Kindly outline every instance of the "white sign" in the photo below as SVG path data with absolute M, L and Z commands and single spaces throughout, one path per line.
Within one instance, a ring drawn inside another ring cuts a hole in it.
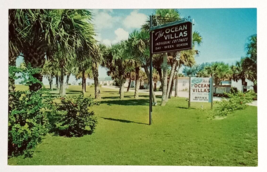
M 190 101 L 193 102 L 211 102 L 211 90 L 212 83 L 211 78 L 205 78 L 191 77 L 191 82 L 190 97 Z

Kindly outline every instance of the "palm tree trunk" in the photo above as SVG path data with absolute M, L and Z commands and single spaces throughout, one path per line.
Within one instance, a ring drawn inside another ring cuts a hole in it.
M 162 77 L 163 79 L 162 74 L 162 69 L 160 68 L 156 68 L 157 71 L 159 75 L 160 79 L 161 87 L 163 82 Z
M 60 91 L 59 92 L 61 97 L 64 96 L 64 92 L 63 94 L 64 90 L 63 92 L 64 78 L 64 71 L 63 67 L 61 67 L 60 80 Z
M 56 87 L 58 90 L 59 82 L 59 77 L 60 76 L 56 75 Z
M 163 57 L 163 62 L 162 66 L 163 72 L 163 79 L 162 94 L 162 99 L 161 106 L 164 106 L 165 105 L 167 100 L 166 101 L 167 97 L 167 67 L 168 69 L 167 60 L 167 53 L 165 53 L 165 55 Z
M 67 74 L 66 83 L 68 86 L 69 82 L 70 74 Z
M 176 76 L 175 89 L 175 97 L 178 97 L 178 90 L 179 92 L 178 87 L 178 82 L 179 84 L 178 80 L 179 76 L 178 77 L 179 73 L 180 65 L 178 63 L 179 63 L 178 61 L 177 65 L 178 68 Z
M 130 75 L 128 86 L 127 91 L 128 93 L 130 88 L 131 82 L 131 76 Z
M 14 98 L 13 94 L 15 91 L 15 80 L 11 77 L 9 77 L 8 84 L 9 98 L 8 96 L 9 100 L 9 108 L 10 112 L 12 110 L 14 101 L 13 102 Z M 12 57 L 9 56 L 9 66 L 16 66 L 16 58 Z
M 176 57 L 174 57 L 174 62 L 171 69 L 171 73 L 170 77 L 169 82 L 167 93 L 167 97 L 168 96 L 166 99 L 167 102 L 168 100 L 168 97 L 171 97 L 169 96 L 172 92 L 173 80 L 174 73 L 177 67 L 177 60 L 175 60 L 180 58 L 180 51 L 178 51 L 176 55 Z
M 124 97 L 124 89 L 123 76 L 121 76 L 120 79 L 119 84 L 120 82 L 120 99 L 123 99 Z
M 24 58 L 26 65 L 31 64 L 31 67 L 36 68 L 42 68 L 45 62 L 45 53 L 42 48 L 42 45 L 38 44 L 39 43 L 35 43 L 32 45 L 28 45 L 24 52 L 23 51 L 24 57 Z M 29 86 L 29 90 L 32 91 L 36 91 L 42 88 L 42 84 L 40 83 L 34 83 Z M 42 82 L 43 75 L 40 73 L 37 73 L 33 74 L 33 77 L 37 79 L 41 82 Z
M 124 84 L 121 84 L 120 89 L 120 99 L 123 99 L 124 97 Z
M 100 92 L 98 88 L 98 77 L 94 77 L 94 81 L 95 93 L 95 99 L 99 99 L 100 97 Z
M 173 96 L 178 97 L 178 75 L 176 74 L 175 87 L 175 95 Z
M 98 64 L 96 63 L 95 62 L 92 68 L 92 71 L 94 79 L 95 94 L 95 99 L 99 99 L 100 97 L 100 90 L 98 86 L 99 85 L 98 76 L 99 76 L 98 71 Z
M 175 60 L 173 64 L 171 69 L 171 73 L 168 86 L 167 92 L 167 96 L 170 97 L 169 94 L 171 94 L 172 90 L 171 88 L 173 84 L 173 80 L 174 72 L 176 67 L 177 61 Z M 166 98 L 166 101 L 168 101 L 168 98 Z
M 148 83 L 150 83 L 150 73 L 147 66 L 146 68 L 145 66 L 145 72 L 147 76 L 148 79 Z M 156 104 L 157 103 L 155 94 L 153 88 L 152 91 L 152 98 L 153 104 Z
M 51 74 L 49 77 L 48 75 L 49 87 L 50 85 L 50 90 L 52 90 L 53 76 Z
M 82 73 L 82 89 L 84 95 L 86 92 L 86 81 L 85 74 L 85 70 L 83 70 Z
M 141 68 L 137 67 L 135 69 L 136 74 L 135 83 L 135 91 L 134 98 L 137 98 L 135 99 L 139 98 L 138 91 L 139 91 L 140 83 L 140 78 L 139 73 L 140 69 Z
M 169 94 L 169 98 L 171 98 L 173 90 L 174 80 L 172 80 L 171 85 L 170 91 Z

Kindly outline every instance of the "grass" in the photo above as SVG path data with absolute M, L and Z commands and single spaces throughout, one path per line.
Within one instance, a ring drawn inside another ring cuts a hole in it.
M 133 92 L 125 93 L 125 98 L 122 102 L 119 98 L 118 91 L 101 88 L 101 105 L 93 107 L 98 119 L 98 124 L 94 134 L 76 138 L 68 138 L 48 134 L 35 150 L 32 158 L 14 157 L 8 160 L 9 165 L 169 165 L 192 166 L 257 166 L 257 107 L 249 106 L 244 110 L 238 111 L 224 119 L 209 119 L 212 113 L 209 103 L 191 103 L 191 108 L 187 110 L 187 102 L 185 98 L 171 98 L 165 107 L 157 106 L 153 108 L 152 117 L 153 121 L 151 126 L 148 125 L 148 95 L 144 94 L 140 94 L 140 99 L 136 100 L 133 97 Z M 81 86 L 70 86 L 67 92 L 70 95 L 81 94 Z M 87 95 L 93 94 L 93 88 L 88 87 L 88 91 Z

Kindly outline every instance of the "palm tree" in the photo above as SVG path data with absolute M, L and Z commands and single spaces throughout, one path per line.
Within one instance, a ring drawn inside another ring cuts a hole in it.
M 82 41 L 90 42 L 90 40 L 93 34 L 91 25 L 89 22 L 91 19 L 91 13 L 87 10 L 49 10 L 38 9 L 34 10 L 16 10 L 16 19 L 19 24 L 16 30 L 20 33 L 19 36 L 23 46 L 21 49 L 24 59 L 27 64 L 31 63 L 31 66 L 35 67 L 42 68 L 45 62 L 45 56 L 47 51 L 52 47 L 60 47 L 56 49 L 59 50 L 66 56 L 66 54 L 72 54 L 77 47 L 81 46 Z M 30 90 L 35 91 L 41 88 L 41 84 L 34 84 L 30 86 Z M 41 81 L 42 81 L 42 73 L 38 73 L 33 76 Z
M 109 71 L 106 73 L 110 76 L 118 83 L 119 87 L 120 99 L 123 99 L 124 97 L 124 84 L 126 80 L 127 76 L 127 73 L 133 70 L 131 66 L 130 64 L 129 66 L 129 60 L 130 58 L 128 52 L 126 51 L 127 49 L 127 43 L 126 41 L 122 41 L 122 42 L 112 45 L 112 47 L 107 49 L 106 53 L 103 54 L 104 62 L 105 67 L 108 68 Z
M 172 53 L 171 53 L 169 57 L 165 52 L 165 55 L 161 56 L 163 58 L 163 62 L 161 66 L 162 70 L 162 83 L 163 87 L 162 92 L 162 104 L 160 105 L 164 106 L 168 100 L 168 96 L 166 96 L 170 94 L 171 87 L 173 85 L 171 84 L 173 79 L 174 73 L 176 70 L 176 68 L 180 66 L 177 62 L 180 62 L 179 57 L 183 55 L 183 53 L 187 54 L 192 54 L 193 57 L 195 55 L 193 54 L 198 54 L 198 50 L 189 50 L 189 53 L 188 51 L 184 51 Z M 156 10 L 155 18 L 153 18 L 152 22 L 154 26 L 158 25 L 162 25 L 171 22 L 176 21 L 181 19 L 180 15 L 178 11 L 173 9 L 160 9 Z M 193 45 L 196 43 L 200 44 L 202 42 L 202 38 L 199 33 L 200 32 L 194 32 L 193 35 Z M 172 58 L 171 73 L 169 81 L 169 84 L 167 84 L 167 70 L 168 66 L 167 61 L 168 63 L 168 57 Z M 142 26 L 143 31 L 144 30 L 148 30 L 149 29 L 149 25 L 148 23 Z
M 132 56 L 133 56 L 135 61 L 144 68 L 146 75 L 147 73 L 148 82 L 150 83 L 149 79 L 151 78 L 149 77 L 150 73 L 149 69 L 150 63 L 150 47 L 149 38 L 150 36 L 148 31 L 146 30 L 142 30 L 140 31 L 134 31 L 134 33 L 130 35 L 130 39 L 128 41 L 130 42 L 130 46 L 128 46 L 129 51 Z M 156 98 L 153 88 L 152 90 L 153 104 L 156 104 Z M 140 72 L 139 68 L 138 71 Z M 137 80 L 138 82 L 138 77 Z M 137 67 L 139 67 L 138 65 Z
M 257 92 L 257 35 L 251 35 L 253 36 L 249 37 L 249 42 L 246 46 L 247 50 L 247 56 L 244 60 L 243 65 L 244 69 L 246 69 L 247 73 L 247 78 L 253 82 L 254 86 L 253 85 L 254 91 L 256 94 Z
M 139 31 L 135 30 L 131 33 L 130 32 L 129 38 L 127 42 L 127 49 L 128 53 L 132 55 L 133 59 L 130 59 L 133 61 L 135 72 L 135 91 L 134 96 L 136 99 L 139 98 L 139 93 L 138 95 L 140 84 L 140 67 L 143 66 L 144 66 L 146 60 L 144 56 L 140 53 L 144 51 L 143 49 L 145 46 L 145 42 L 144 38 L 147 39 L 146 37 L 141 37 L 143 36 L 147 36 L 144 34 L 141 35 L 141 33 Z
M 165 55 L 163 57 L 163 62 L 161 68 L 162 66 L 163 72 L 163 78 L 162 97 L 162 101 L 161 105 L 163 106 L 166 104 L 171 87 L 172 80 L 174 72 L 174 68 L 175 68 L 177 62 L 176 59 L 176 55 L 172 58 L 174 58 L 174 62 L 172 66 L 170 79 L 169 80 L 169 86 L 167 89 L 167 67 L 168 69 L 167 60 L 168 57 L 166 52 Z M 162 25 L 171 22 L 179 20 L 182 20 L 178 11 L 173 9 L 159 9 L 157 10 L 156 11 L 155 17 L 156 21 L 156 25 Z M 179 53 L 176 53 L 179 57 L 180 53 L 181 52 L 177 52 Z
M 233 76 L 232 75 L 229 65 L 224 63 L 225 62 L 216 62 L 214 63 L 213 63 L 209 66 L 205 67 L 205 73 L 214 78 L 214 81 L 215 85 L 220 85 L 222 80 L 229 79 Z M 215 87 L 215 94 L 216 92 L 216 88 L 218 87 Z
M 56 72 L 55 65 L 58 63 L 54 63 L 50 60 L 46 60 L 46 61 L 42 69 L 42 70 L 41 74 L 47 78 L 49 82 L 50 89 L 52 90 L 53 77 L 55 76 Z
M 100 93 L 99 89 L 99 85 L 98 76 L 99 76 L 98 71 L 99 64 L 102 63 L 103 59 L 103 54 L 102 56 L 101 49 L 105 48 L 102 46 L 104 45 L 98 45 L 94 44 L 92 47 L 92 50 L 90 54 L 91 55 L 92 71 L 94 80 L 95 92 L 95 97 L 96 99 L 100 98 L 99 92 Z

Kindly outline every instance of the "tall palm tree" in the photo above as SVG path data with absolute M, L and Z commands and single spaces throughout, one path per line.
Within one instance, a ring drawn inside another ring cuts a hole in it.
M 99 92 L 100 94 L 99 85 L 98 75 L 99 76 L 98 70 L 99 64 L 101 64 L 103 60 L 103 56 L 101 52 L 101 49 L 103 49 L 103 45 L 99 45 L 95 44 L 92 47 L 92 51 L 90 53 L 91 56 L 92 70 L 94 80 L 95 92 L 95 98 L 98 99 L 100 98 Z
M 247 50 L 247 56 L 244 61 L 243 66 L 246 70 L 248 75 L 247 78 L 252 81 L 254 85 L 253 87 L 255 92 L 257 93 L 257 35 L 251 35 L 253 36 L 249 37 L 249 42 L 246 46 Z
M 139 98 L 139 93 L 138 95 L 140 84 L 140 68 L 145 62 L 144 63 L 144 59 L 141 55 L 140 57 L 140 52 L 144 50 L 142 49 L 145 43 L 144 40 L 140 39 L 140 32 L 136 30 L 134 30 L 131 34 L 130 32 L 129 38 L 127 41 L 127 51 L 132 55 L 133 59 L 132 59 L 134 64 L 135 74 L 135 91 L 134 96 L 136 99 Z
M 187 51 L 182 51 L 180 52 L 173 53 L 168 56 L 167 54 L 160 56 L 163 58 L 163 62 L 161 66 L 162 70 L 162 83 L 163 87 L 162 92 L 162 105 L 164 106 L 168 100 L 168 96 L 170 92 L 172 84 L 171 84 L 176 70 L 180 65 L 178 64 L 180 60 L 179 59 L 181 55 Z M 171 22 L 176 21 L 181 19 L 180 15 L 178 11 L 173 9 L 157 9 L 156 12 L 155 17 L 152 22 L 154 26 L 161 25 Z M 194 47 L 195 43 L 199 44 L 202 42 L 202 38 L 199 33 L 200 32 L 194 32 L 193 35 L 193 45 Z M 171 75 L 169 79 L 169 84 L 167 84 L 167 70 L 168 66 L 167 61 L 168 63 L 168 57 L 172 58 L 173 64 L 172 62 L 171 69 Z M 149 24 L 147 23 L 141 27 L 144 31 L 149 29 Z M 188 50 L 192 52 L 186 54 L 198 54 L 198 50 L 194 50 L 196 51 Z
M 122 42 L 112 45 L 112 47 L 111 48 L 107 48 L 106 52 L 103 55 L 104 60 L 104 64 L 103 64 L 108 70 L 107 74 L 113 78 L 118 84 L 119 85 L 119 89 L 120 99 L 123 99 L 124 97 L 124 84 L 126 80 L 127 76 L 127 73 L 133 70 L 129 64 L 129 60 L 130 58 L 128 52 L 126 51 L 127 49 L 127 42 L 125 41 L 120 41 Z
M 174 68 L 175 68 L 177 62 L 176 59 L 176 54 L 179 56 L 180 54 L 180 52 L 179 52 L 175 54 L 174 58 L 174 62 L 172 66 L 170 79 L 169 80 L 169 85 L 167 89 L 167 67 L 168 69 L 167 60 L 168 57 L 166 52 L 164 56 L 163 57 L 163 62 L 161 68 L 162 66 L 163 72 L 163 78 L 162 97 L 162 101 L 161 105 L 163 106 L 166 104 L 171 87 L 172 80 L 174 72 Z M 156 23 L 156 25 L 161 25 L 175 21 L 180 20 L 182 20 L 178 11 L 173 9 L 159 9 L 157 10 L 156 11 L 155 17 Z
M 146 30 L 143 30 L 139 31 L 134 31 L 131 35 L 130 33 L 130 37 L 128 41 L 131 44 L 128 44 L 130 54 L 134 57 L 135 61 L 138 63 L 137 68 L 138 66 L 138 70 L 140 73 L 139 66 L 140 65 L 144 68 L 145 72 L 147 75 L 148 80 L 151 78 L 149 77 L 150 73 L 149 69 L 150 63 L 150 45 L 149 38 L 150 36 L 148 31 Z M 152 98 L 153 104 L 156 104 L 156 98 L 153 88 L 152 90 Z M 137 77 L 137 81 L 139 80 Z M 148 81 L 149 83 L 151 82 L 149 81 Z M 138 85 L 138 82 L 137 83 Z
M 93 35 L 92 28 L 89 22 L 91 19 L 91 13 L 87 10 L 49 10 L 38 9 L 34 10 L 16 10 L 17 20 L 19 24 L 17 28 L 23 47 L 21 49 L 21 53 L 23 54 L 26 64 L 31 63 L 31 66 L 35 67 L 42 68 L 45 62 L 45 57 L 46 53 L 50 47 L 60 47 L 60 51 L 64 54 L 72 54 L 77 47 L 81 46 L 81 41 L 91 42 L 89 41 Z M 34 84 L 30 86 L 30 90 L 35 91 L 41 88 L 41 84 Z M 42 73 L 38 73 L 33 76 L 41 81 L 42 81 Z

